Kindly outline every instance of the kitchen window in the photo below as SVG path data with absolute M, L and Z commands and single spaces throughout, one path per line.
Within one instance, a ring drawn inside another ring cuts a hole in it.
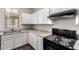
M 9 30 L 13 31 L 11 30 L 17 30 L 19 27 L 19 16 L 18 9 L 14 8 L 6 8 L 6 15 L 5 19 L 6 17 L 5 26 L 7 28 L 5 28 L 8 32 L 8 30 L 11 31 Z

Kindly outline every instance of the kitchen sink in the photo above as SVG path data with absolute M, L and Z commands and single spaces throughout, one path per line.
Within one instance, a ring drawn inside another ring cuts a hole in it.
M 11 32 L 4 32 L 5 35 L 14 34 L 22 32 L 20 31 L 15 31 Z

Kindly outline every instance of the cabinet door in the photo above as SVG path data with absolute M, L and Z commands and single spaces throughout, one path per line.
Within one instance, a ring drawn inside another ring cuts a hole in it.
M 43 24 L 53 24 L 53 21 L 48 18 L 49 14 L 50 16 L 50 12 L 49 8 L 44 8 L 43 11 L 43 15 L 44 19 L 43 20 Z
M 53 14 L 59 12 L 59 8 L 50 8 L 50 14 Z
M 44 20 L 43 15 L 43 10 L 39 10 L 41 11 L 38 11 L 38 24 L 43 24 L 43 18 Z
M 14 48 L 15 48 L 19 47 L 23 45 L 22 38 L 18 37 L 14 39 Z
M 28 42 L 31 46 L 32 44 L 32 37 L 31 33 L 28 33 Z
M 13 39 L 9 38 L 10 39 L 4 38 L 7 40 L 2 40 L 1 43 L 1 48 L 2 50 L 6 50 L 13 49 Z
M 28 43 L 35 49 L 37 49 L 37 38 L 35 34 L 29 33 L 29 39 Z
M 38 45 L 37 43 L 38 47 L 38 50 L 43 50 L 43 38 L 39 36 L 36 38 L 38 39 L 37 41 Z
M 37 24 L 37 13 L 33 13 L 31 16 L 31 22 L 30 20 L 31 24 Z
M 31 45 L 35 48 L 33 49 L 37 49 L 37 36 L 34 34 L 32 34 L 33 38 L 32 43 L 34 45 Z
M 28 37 L 28 33 L 23 33 L 22 35 L 23 45 L 26 44 L 27 44 L 27 39 L 28 41 L 27 35 Z
M 27 14 L 23 13 L 22 16 L 22 24 L 30 24 L 30 14 Z

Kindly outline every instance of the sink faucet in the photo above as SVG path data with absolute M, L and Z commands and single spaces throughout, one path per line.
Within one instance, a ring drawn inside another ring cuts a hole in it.
M 10 32 L 14 32 L 14 29 L 13 28 L 9 29 L 12 31 Z

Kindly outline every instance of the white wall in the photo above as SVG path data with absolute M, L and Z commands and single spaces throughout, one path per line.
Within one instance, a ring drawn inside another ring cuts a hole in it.
M 75 25 L 75 19 L 73 18 L 71 19 L 65 19 L 54 21 L 54 25 L 53 28 L 58 28 L 63 29 L 76 30 L 78 35 L 79 33 L 79 26 Z
M 53 27 L 54 28 L 65 29 L 73 30 L 76 30 L 78 35 L 79 33 L 79 25 L 75 25 L 75 19 L 73 18 L 71 19 L 66 19 L 58 20 L 54 20 L 54 25 L 36 25 L 33 27 L 37 29 L 44 30 L 51 31 Z
M 39 25 L 34 25 L 34 28 L 39 30 L 43 30 L 51 32 L 52 26 L 54 25 L 46 24 L 37 24 Z
M 33 26 L 29 24 L 27 25 L 28 24 L 23 24 L 22 27 L 22 29 L 30 29 L 28 28 L 32 29 L 33 27 Z
M 0 8 L 0 31 L 4 31 L 5 29 L 5 8 Z

